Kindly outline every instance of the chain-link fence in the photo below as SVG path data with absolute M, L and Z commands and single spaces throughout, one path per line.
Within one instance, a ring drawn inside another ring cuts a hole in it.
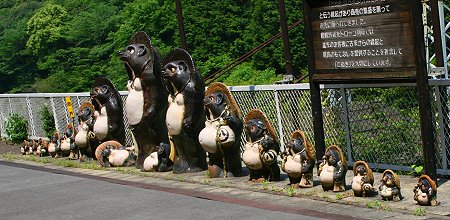
M 420 135 L 420 123 L 416 89 L 414 84 L 381 84 L 379 85 L 324 85 L 321 90 L 325 136 L 325 141 L 327 145 L 335 144 L 341 147 L 350 163 L 359 160 L 367 161 L 374 168 L 400 170 L 410 170 L 410 166 L 414 164 L 419 165 L 423 164 L 423 160 Z M 244 115 L 252 109 L 261 109 L 273 124 L 278 134 L 282 150 L 293 132 L 298 129 L 303 131 L 309 140 L 314 143 L 309 84 L 293 84 L 291 85 L 241 86 L 230 87 Z M 80 105 L 89 99 L 89 93 L 73 93 L 69 94 L 32 94 L 0 95 L 0 132 L 5 137 L 5 122 L 11 113 L 15 112 L 28 119 L 29 123 L 28 131 L 31 139 L 45 136 L 42 126 L 41 110 L 45 105 L 53 112 L 56 127 L 61 133 L 72 120 L 69 116 L 65 100 L 65 96 L 70 96 L 76 113 Z M 448 165 L 450 153 L 450 142 L 449 138 L 450 126 L 449 110 L 450 80 L 432 80 L 430 83 L 431 97 L 434 115 L 432 119 L 435 123 L 436 151 L 438 174 L 449 175 Z M 127 144 L 132 144 L 131 134 L 124 111 L 124 121 L 126 126 Z M 127 92 L 121 92 L 123 101 L 126 102 Z M 79 123 L 75 120 L 75 127 Z

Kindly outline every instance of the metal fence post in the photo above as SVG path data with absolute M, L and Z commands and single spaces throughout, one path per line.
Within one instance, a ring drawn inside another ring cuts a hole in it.
M 347 95 L 345 90 L 342 86 L 340 89 L 341 95 L 341 99 L 343 111 L 343 115 L 342 115 L 346 134 L 347 156 L 347 161 L 352 162 L 354 162 L 352 151 L 351 142 L 351 135 L 350 128 L 349 117 L 347 101 Z
M 33 113 L 31 103 L 29 98 L 27 95 L 26 99 L 26 103 L 28 112 L 28 114 L 31 130 L 31 132 L 32 136 L 37 137 L 36 132 L 33 116 Z
M 438 113 L 439 133 L 439 137 L 440 141 L 438 142 L 440 145 L 441 150 L 442 168 L 443 170 L 447 170 L 447 158 L 446 147 L 445 132 L 444 115 L 447 115 L 443 112 L 441 96 L 441 92 L 439 86 L 440 85 L 435 85 L 434 91 L 435 89 L 436 102 Z
M 280 107 L 280 103 L 279 99 L 278 92 L 277 90 L 272 90 L 274 91 L 274 95 L 276 108 L 278 124 L 278 128 L 280 139 L 280 151 L 283 151 L 284 149 L 284 143 L 282 119 Z
M 56 109 L 54 101 L 54 98 L 52 97 L 50 97 L 50 99 L 52 110 L 53 115 L 55 123 L 55 127 L 58 132 L 59 130 L 59 128 L 57 116 Z

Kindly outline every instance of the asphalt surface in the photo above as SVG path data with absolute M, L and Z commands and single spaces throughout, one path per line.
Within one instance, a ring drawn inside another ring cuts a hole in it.
M 272 211 L 247 206 L 204 199 L 188 196 L 126 185 L 116 184 L 104 181 L 80 177 L 0 165 L 0 219 L 132 219 L 245 219 L 320 219 L 310 216 Z

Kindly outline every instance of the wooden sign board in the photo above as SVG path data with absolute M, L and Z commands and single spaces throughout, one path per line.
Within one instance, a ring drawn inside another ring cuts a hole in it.
M 423 25 L 414 23 L 413 17 L 422 15 L 413 11 L 422 6 L 419 0 L 304 0 L 305 30 L 308 47 L 308 63 L 312 81 L 327 82 L 383 81 L 402 80 L 415 81 L 417 69 L 416 65 L 417 57 L 415 52 L 417 39 L 423 41 L 423 36 L 417 36 L 413 25 Z

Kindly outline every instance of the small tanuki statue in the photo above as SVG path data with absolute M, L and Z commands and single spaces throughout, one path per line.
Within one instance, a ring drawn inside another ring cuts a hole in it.
M 171 148 L 170 144 L 164 143 L 163 142 L 156 148 L 159 149 L 155 152 L 153 152 L 145 159 L 143 164 L 141 170 L 146 171 L 157 171 L 161 172 L 168 171 L 172 170 L 173 163 L 171 159 L 170 158 Z
M 69 159 L 77 160 L 79 158 L 79 154 L 78 149 L 75 143 L 75 135 L 74 128 L 72 123 L 70 123 L 67 127 L 61 140 L 61 150 L 63 153 L 64 154 L 69 154 Z
M 391 170 L 385 170 L 382 175 L 382 179 L 380 181 L 381 183 L 379 187 L 379 193 L 383 200 L 387 200 L 400 201 L 402 198 L 400 185 L 400 181 L 397 174 Z
M 158 152 L 160 148 L 160 143 L 169 143 L 165 119 L 168 104 L 167 101 L 168 93 L 163 84 L 161 76 L 161 59 L 158 52 L 151 43 L 148 35 L 141 31 L 134 34 L 129 41 L 129 44 L 123 52 L 119 52 L 119 57 L 123 62 L 128 75 L 128 80 L 127 87 L 129 94 L 125 103 L 126 116 L 138 148 L 138 158 L 136 163 L 136 167 L 144 171 L 168 171 L 171 169 L 173 162 L 169 160 L 163 162 L 158 160 Z M 147 166 L 143 167 L 145 159 L 147 162 Z M 148 166 L 149 163 L 156 165 Z
M 109 79 L 105 77 L 97 78 L 90 93 L 90 97 L 95 110 L 94 116 L 95 118 L 95 122 L 93 127 L 93 131 L 98 140 L 102 142 L 110 140 L 115 140 L 122 144 L 126 143 L 125 142 L 125 128 L 123 120 L 123 111 L 122 100 L 119 93 L 115 87 Z
M 346 187 L 345 179 L 347 168 L 346 160 L 343 154 L 341 149 L 336 145 L 332 145 L 328 147 L 322 159 L 323 159 L 322 163 L 319 166 L 318 173 L 322 187 L 324 191 L 333 190 L 333 192 L 340 192 L 345 191 L 345 185 Z
M 243 155 L 243 161 L 250 171 L 250 180 L 252 181 L 261 182 L 265 180 L 274 181 L 280 181 L 280 169 L 277 163 L 277 158 L 279 151 L 279 144 L 275 130 L 264 113 L 257 109 L 253 109 L 245 116 L 244 121 L 247 141 Z
M 61 157 L 61 140 L 59 132 L 54 132 L 54 133 L 50 139 L 48 147 L 48 151 L 51 156 L 54 157 Z
M 213 178 L 220 177 L 235 176 L 233 177 L 241 176 L 242 172 L 240 144 L 241 137 L 243 129 L 243 117 L 235 99 L 227 88 L 225 84 L 216 82 L 210 85 L 206 91 L 204 101 L 206 118 L 205 127 L 199 134 L 199 140 L 202 147 L 208 152 L 209 162 L 208 166 L 209 176 Z
M 93 105 L 89 102 L 85 102 L 81 104 L 81 105 L 77 113 L 78 120 L 79 122 L 77 135 L 76 133 L 75 138 L 75 145 L 79 148 L 80 156 L 80 161 L 90 160 L 95 158 L 95 151 L 99 143 L 93 131 L 93 127 L 95 122 L 94 114 L 95 110 Z
M 204 81 L 200 74 L 195 68 L 191 55 L 186 51 L 182 49 L 175 49 L 168 54 L 165 59 L 162 75 L 167 89 L 169 93 L 168 98 L 169 107 L 166 114 L 166 124 L 169 136 L 170 145 L 172 146 L 170 158 L 174 161 L 173 170 L 174 173 L 198 172 L 207 169 L 206 154 L 199 142 L 198 137 L 200 132 L 203 128 L 205 119 L 203 101 L 205 90 Z
M 49 155 L 48 151 L 48 147 L 49 143 L 45 140 L 43 138 L 39 138 L 38 143 L 38 147 L 39 155 L 40 157 L 47 156 Z
M 437 200 L 437 188 L 436 184 L 429 176 L 425 175 L 421 175 L 418 180 L 418 184 L 414 186 L 413 191 L 414 195 L 414 199 L 419 205 L 426 206 L 436 206 L 440 204 Z
M 313 187 L 313 170 L 315 162 L 315 153 L 314 148 L 310 142 L 306 138 L 303 132 L 298 130 L 291 135 L 291 139 L 289 141 L 286 145 L 286 150 L 281 153 L 282 163 L 281 167 L 283 171 L 287 173 L 289 178 L 290 184 L 297 188 L 297 187 L 301 187 L 308 188 Z
M 136 157 L 134 153 L 134 149 L 124 147 L 123 145 L 116 141 L 106 141 L 99 145 L 96 150 L 95 154 L 99 164 L 102 166 L 106 167 L 110 166 L 113 167 L 126 166 L 130 166 L 135 165 Z
M 354 163 L 353 169 L 354 177 L 352 181 L 352 189 L 354 193 L 355 196 L 360 197 L 373 196 L 375 192 L 374 188 L 373 187 L 374 181 L 374 177 L 372 171 L 366 162 L 362 161 L 358 161 Z
M 28 155 L 32 154 L 32 145 L 31 141 L 25 140 L 24 140 L 20 148 L 20 150 L 23 156 L 24 155 Z

